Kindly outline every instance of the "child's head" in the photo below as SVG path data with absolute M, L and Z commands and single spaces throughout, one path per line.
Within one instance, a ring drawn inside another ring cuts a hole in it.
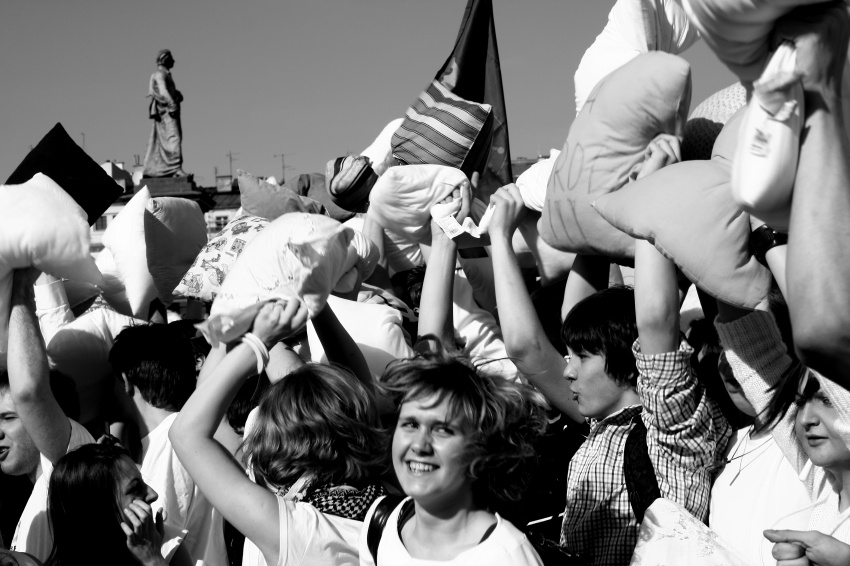
M 305 364 L 270 387 L 260 402 L 255 426 L 245 438 L 245 454 L 252 464 L 257 483 L 274 488 L 283 488 L 305 474 L 313 475 L 315 485 L 354 485 L 377 478 L 383 465 L 384 445 L 374 398 L 346 368 L 320 364 Z
M 564 375 L 569 381 L 581 414 L 590 418 L 604 418 L 630 404 L 636 389 L 637 371 L 636 362 L 631 348 L 638 335 L 635 314 L 634 291 L 629 287 L 612 287 L 596 293 L 576 304 L 566 317 L 562 329 L 562 337 L 571 355 Z
M 475 503 L 479 507 L 492 509 L 506 502 L 519 500 L 525 488 L 527 462 L 535 457 L 533 444 L 546 430 L 545 403 L 540 394 L 522 385 L 480 374 L 463 359 L 443 353 L 428 352 L 415 359 L 395 362 L 388 367 L 380 385 L 381 390 L 394 399 L 399 409 L 398 420 L 392 436 L 392 463 L 402 488 L 420 504 L 443 505 L 446 501 Z

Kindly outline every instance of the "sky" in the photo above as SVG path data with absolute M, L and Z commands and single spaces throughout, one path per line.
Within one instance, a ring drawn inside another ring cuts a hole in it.
M 283 153 L 287 177 L 323 170 L 328 159 L 365 149 L 389 121 L 399 117 L 429 83 L 452 50 L 467 0 L 28 0 L 2 0 L 0 10 L 0 181 L 8 177 L 33 145 L 58 121 L 95 161 L 123 161 L 131 171 L 137 154 L 143 161 L 151 126 L 147 113 L 147 88 L 159 49 L 171 49 L 176 62 L 171 74 L 184 97 L 182 111 L 184 168 L 201 185 L 213 185 L 216 166 L 220 175 L 230 173 L 229 152 L 233 155 L 232 168 L 281 179 Z M 505 94 L 512 157 L 533 157 L 562 147 L 575 113 L 573 75 L 585 50 L 602 30 L 614 0 L 492 0 Z M 691 64 L 694 84 L 692 108 L 710 94 L 736 81 L 702 42 L 682 54 Z

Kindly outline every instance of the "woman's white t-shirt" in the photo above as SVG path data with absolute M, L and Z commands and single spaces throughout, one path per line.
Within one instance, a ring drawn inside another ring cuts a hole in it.
M 495 528 L 487 538 L 475 547 L 461 553 L 450 561 L 434 561 L 414 558 L 410 556 L 399 535 L 398 519 L 404 504 L 411 498 L 407 498 L 396 507 L 389 516 L 381 537 L 377 554 L 379 566 L 427 566 L 439 564 L 445 566 L 479 566 L 542 566 L 542 561 L 525 535 L 509 522 L 496 514 L 497 523 Z M 368 549 L 367 541 L 368 527 L 377 504 L 384 498 L 379 498 L 370 508 L 363 523 L 364 527 L 360 536 L 360 566 L 376 566 Z
M 285 499 L 278 495 L 280 530 L 280 554 L 275 566 L 358 566 L 358 542 L 363 522 L 323 513 L 308 503 Z M 274 566 L 268 565 L 258 547 L 246 537 L 243 552 L 243 566 Z

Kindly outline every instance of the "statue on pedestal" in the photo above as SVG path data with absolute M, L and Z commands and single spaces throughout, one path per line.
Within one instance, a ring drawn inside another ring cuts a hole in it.
M 180 110 L 183 96 L 176 88 L 171 73 L 175 61 L 169 49 L 159 51 L 157 58 L 157 70 L 151 75 L 149 83 L 149 117 L 154 121 L 144 163 L 143 177 L 176 177 L 187 176 L 182 169 L 182 132 Z

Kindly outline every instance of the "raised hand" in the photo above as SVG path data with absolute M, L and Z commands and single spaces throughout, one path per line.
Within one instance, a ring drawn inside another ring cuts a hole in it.
M 777 22 L 774 33 L 776 43 L 787 40 L 794 43 L 796 50 L 796 68 L 802 80 L 804 89 L 823 92 L 828 90 L 840 95 L 843 70 L 845 64 L 850 36 L 850 15 L 848 6 L 841 0 L 799 7 Z
M 668 134 L 658 134 L 650 143 L 645 151 L 645 157 L 643 165 L 636 179 L 640 179 L 662 168 L 677 162 L 681 161 L 681 156 L 680 141 L 676 136 Z
M 127 537 L 126 546 L 141 565 L 148 566 L 161 566 L 166 564 L 160 553 L 162 537 L 163 519 L 161 510 L 154 519 L 151 507 L 146 502 L 136 499 L 123 512 L 127 520 L 119 524 Z
M 502 236 L 510 239 L 527 211 L 517 186 L 512 183 L 499 188 L 491 195 L 490 206 L 494 209 L 486 231 L 492 236 Z
M 252 332 L 269 348 L 281 340 L 298 332 L 307 323 L 308 313 L 306 305 L 298 299 L 270 301 L 260 309 L 253 322 Z

